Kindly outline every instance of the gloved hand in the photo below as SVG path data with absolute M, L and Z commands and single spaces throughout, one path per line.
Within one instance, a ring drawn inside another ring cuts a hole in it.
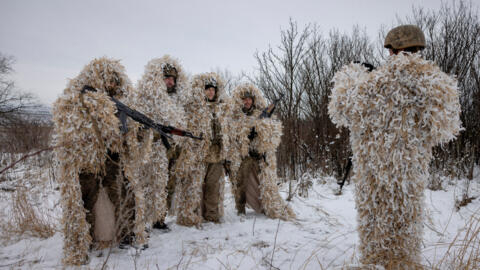
M 224 160 L 223 167 L 224 165 L 225 172 L 227 176 L 230 176 L 231 172 L 231 161 L 227 160 Z
M 250 141 L 254 139 L 258 134 L 255 130 L 255 127 L 252 127 L 250 134 L 249 133 L 248 138 Z

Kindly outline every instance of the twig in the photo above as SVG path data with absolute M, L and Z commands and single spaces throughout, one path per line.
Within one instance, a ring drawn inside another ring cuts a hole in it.
M 272 253 L 271 261 L 270 264 L 270 268 L 274 267 L 273 264 L 273 262 L 275 250 L 279 228 L 281 220 L 282 219 L 278 219 L 278 222 L 276 231 L 275 235 L 273 248 Z M 284 208 L 283 212 L 284 214 L 287 210 L 288 205 L 289 207 L 290 202 L 291 201 L 288 201 Z M 297 194 L 296 193 L 298 189 L 298 186 L 297 186 L 293 194 Z
M 277 227 L 275 235 L 273 248 L 272 253 L 270 264 L 270 270 L 273 266 L 273 262 L 275 250 L 277 239 L 280 223 L 281 219 L 278 219 Z
M 30 157 L 35 156 L 41 153 L 46 151 L 50 151 L 59 146 L 57 145 L 58 146 L 53 146 L 39 150 L 33 153 L 27 154 L 23 156 L 20 159 L 9 165 L 5 168 L 0 171 L 0 175 L 9 169 L 13 168 L 15 165 L 26 159 Z
M 182 244 L 182 258 L 181 256 L 180 260 L 177 265 L 176 269 L 178 270 L 183 260 L 186 253 L 183 246 L 183 241 Z
M 271 262 L 269 262 L 266 260 L 265 259 L 264 257 L 264 262 L 270 266 L 270 269 L 275 268 L 273 269 L 280 270 L 280 268 L 273 266 Z
M 12 266 L 17 264 L 22 263 L 26 260 L 23 259 L 21 260 L 20 261 L 8 264 L 0 265 L 0 267 L 5 267 Z
M 224 267 L 226 268 L 224 269 L 231 269 L 228 267 L 221 261 L 217 258 L 215 259 Z
M 108 260 L 109 260 L 111 253 L 112 253 L 113 245 L 111 244 L 108 251 L 107 255 L 102 265 L 101 270 L 102 270 L 106 269 Z

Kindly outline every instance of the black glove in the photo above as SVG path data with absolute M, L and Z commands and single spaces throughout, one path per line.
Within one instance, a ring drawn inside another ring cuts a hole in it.
M 225 160 L 223 164 L 225 171 L 225 172 L 227 176 L 230 176 L 231 172 L 231 161 L 227 160 Z
M 248 138 L 250 141 L 254 139 L 258 134 L 255 130 L 255 127 L 252 127 L 250 134 L 249 133 Z

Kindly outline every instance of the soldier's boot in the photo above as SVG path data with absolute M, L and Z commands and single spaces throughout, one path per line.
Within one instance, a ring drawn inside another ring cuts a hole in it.
M 158 221 L 154 223 L 152 227 L 155 229 L 167 231 L 170 231 L 170 229 L 166 223 L 163 222 L 165 221 Z

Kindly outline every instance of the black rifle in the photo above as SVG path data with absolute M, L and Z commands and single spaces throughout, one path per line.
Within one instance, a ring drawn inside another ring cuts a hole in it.
M 269 106 L 264 109 L 259 117 L 260 119 L 269 118 L 272 116 L 277 104 L 284 96 L 284 94 L 282 93 L 279 98 L 273 100 L 273 101 Z M 254 128 L 253 126 L 250 133 L 248 136 L 249 139 L 252 140 L 256 137 L 257 133 Z
M 171 148 L 170 144 L 167 138 L 172 138 L 167 133 L 179 136 L 187 137 L 199 140 L 203 140 L 202 136 L 194 136 L 191 132 L 179 129 L 171 126 L 167 126 L 160 124 L 156 123 L 151 119 L 145 115 L 136 110 L 132 109 L 115 98 L 110 96 L 110 98 L 115 104 L 117 108 L 117 115 L 120 120 L 122 125 L 121 130 L 125 133 L 127 132 L 126 119 L 127 116 L 139 123 L 143 124 L 145 128 L 150 128 L 154 130 L 160 134 L 162 142 L 167 150 Z M 82 88 L 81 93 L 85 93 L 86 91 L 97 92 L 97 89 L 87 85 Z
M 357 64 L 361 64 L 362 65 L 366 68 L 367 68 L 368 72 L 370 72 L 376 69 L 377 68 L 373 65 L 367 62 L 354 61 L 353 63 Z
M 352 165 L 352 160 L 350 156 L 348 159 L 348 161 L 345 169 L 345 173 L 343 178 L 341 182 L 338 182 L 338 183 L 340 187 L 340 194 L 341 192 L 341 191 L 344 185 L 346 180 L 349 175 Z
M 259 117 L 260 119 L 265 118 L 270 118 L 272 115 L 275 109 L 277 104 L 284 96 L 284 94 L 282 93 L 279 98 L 273 100 L 273 101 L 268 107 L 264 109 Z

